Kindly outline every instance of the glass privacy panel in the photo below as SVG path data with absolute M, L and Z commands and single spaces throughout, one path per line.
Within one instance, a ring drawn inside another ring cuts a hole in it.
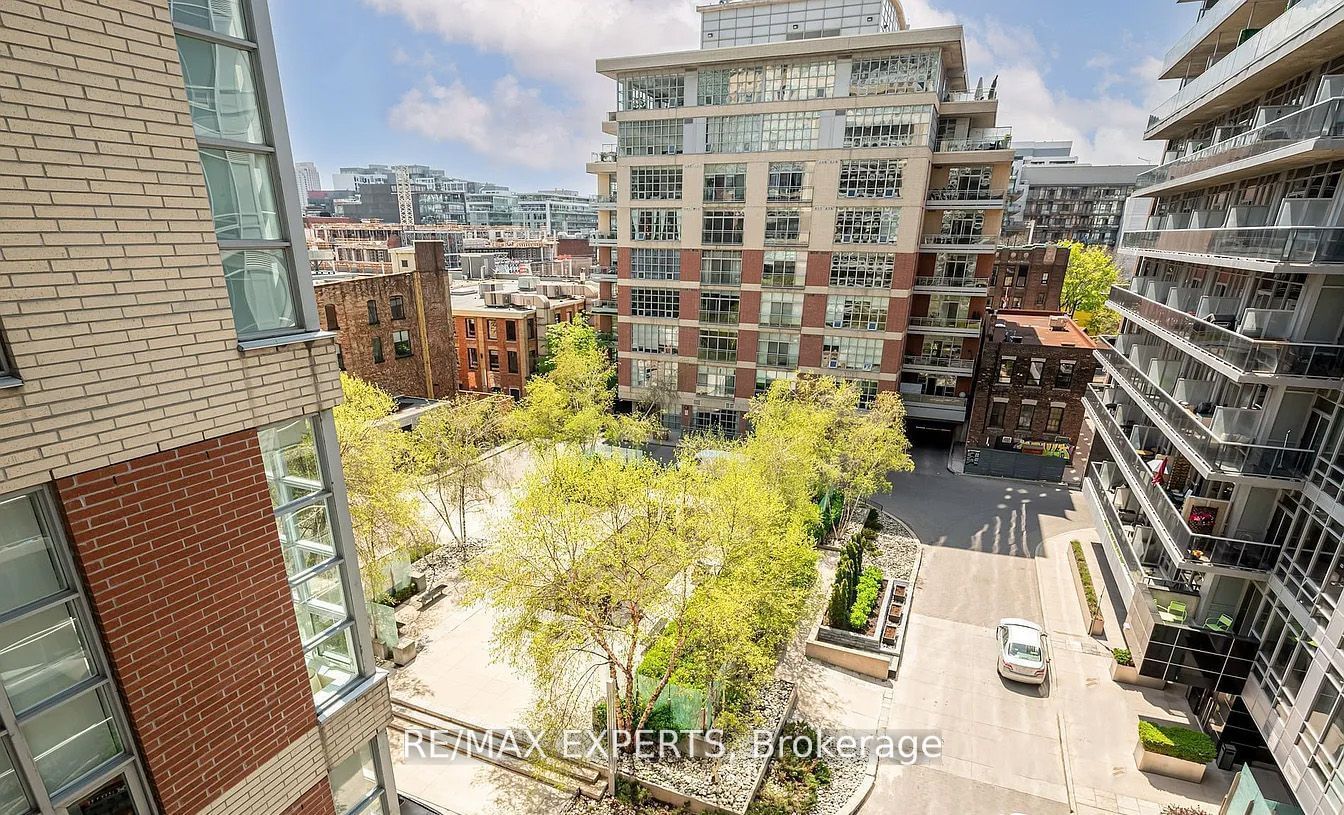
M 94 675 L 95 668 L 79 632 L 72 608 L 62 605 L 29 615 L 0 627 L 0 681 L 14 709 L 20 713 Z
M 281 240 L 283 236 L 277 202 L 272 161 L 268 155 L 217 149 L 201 149 L 200 154 L 217 235 L 220 240 Z
M 378 779 L 372 751 L 370 745 L 366 743 L 331 770 L 330 776 L 336 815 L 346 815 L 367 798 L 378 786 Z
M 85 694 L 62 704 L 20 725 L 21 732 L 34 756 L 39 774 L 48 790 L 55 791 L 121 753 L 122 748 L 102 691 Z
M 319 463 L 313 427 L 309 418 L 304 418 L 260 429 L 259 434 L 265 470 L 273 506 L 277 508 L 324 489 L 323 475 Z
M 7 740 L 0 736 L 0 815 L 23 815 L 31 811 L 31 805 L 22 782 L 18 775 L 13 763 Z
M 243 337 L 297 328 L 299 324 L 288 261 L 284 252 L 276 250 L 238 250 L 222 252 L 226 284 L 238 334 Z
M 177 42 L 192 119 L 197 135 L 250 143 L 262 143 L 265 139 L 250 54 L 242 50 L 179 35 Z
M 247 30 L 240 0 L 171 0 L 172 17 L 176 23 L 206 29 L 217 33 L 242 39 L 247 38 Z
M 34 496 L 24 495 L 0 502 L 0 614 L 4 613 L 49 596 L 68 587 L 58 565 L 52 544 L 42 527 L 42 521 Z

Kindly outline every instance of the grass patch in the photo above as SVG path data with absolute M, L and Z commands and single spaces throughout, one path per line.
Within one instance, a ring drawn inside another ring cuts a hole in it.
M 1101 617 L 1101 609 L 1090 571 L 1084 554 L 1083 545 L 1080 541 L 1074 540 L 1071 544 L 1076 567 L 1082 583 L 1085 599 L 1090 612 L 1094 619 Z
M 1138 724 L 1138 735 L 1145 749 L 1151 752 L 1201 764 L 1211 763 L 1216 758 L 1216 749 L 1212 739 L 1208 735 L 1201 731 L 1174 725 L 1158 725 L 1141 720 Z

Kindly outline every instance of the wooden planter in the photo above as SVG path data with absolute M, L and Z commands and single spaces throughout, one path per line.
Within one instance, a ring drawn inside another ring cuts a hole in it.
M 1135 758 L 1137 768 L 1144 772 L 1201 784 L 1208 765 L 1168 756 L 1146 750 L 1141 741 L 1136 745 Z
M 1113 660 L 1111 676 L 1114 681 L 1120 684 L 1160 689 L 1166 686 L 1164 681 L 1140 675 L 1136 666 L 1125 666 Z

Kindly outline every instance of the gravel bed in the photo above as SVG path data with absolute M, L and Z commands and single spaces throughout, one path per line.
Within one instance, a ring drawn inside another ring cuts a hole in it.
M 812 815 L 838 815 L 860 787 L 863 781 L 867 767 L 867 758 L 857 757 L 855 758 L 829 758 L 826 762 L 831 771 L 831 782 L 818 789 L 817 803 Z
M 428 586 L 438 583 L 450 584 L 460 579 L 464 559 L 469 560 L 484 551 L 489 543 L 485 539 L 470 538 L 465 546 L 460 546 L 453 542 L 439 547 L 412 564 L 411 571 L 425 573 Z
M 755 790 L 754 785 L 761 773 L 765 758 L 756 756 L 748 739 L 739 745 L 731 748 L 721 758 L 714 760 L 684 758 L 663 761 L 637 760 L 637 775 L 659 785 L 705 801 L 731 812 L 744 812 Z M 772 730 L 777 729 L 784 716 L 794 686 L 791 682 L 776 680 L 763 689 L 753 709 L 758 721 L 752 726 Z

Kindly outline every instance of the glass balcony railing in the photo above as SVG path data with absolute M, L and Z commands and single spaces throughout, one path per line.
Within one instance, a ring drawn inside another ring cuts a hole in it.
M 1263 154 L 1295 143 L 1318 138 L 1344 137 L 1344 99 L 1333 98 L 1309 107 L 1265 125 L 1208 147 L 1139 175 L 1136 183 L 1139 189 L 1180 179 L 1210 169 Z
M 937 141 L 936 152 L 958 152 L 1002 150 L 1011 149 L 1011 128 L 991 128 L 980 131 L 973 131 L 969 136 L 962 138 L 944 138 Z
M 927 200 L 933 202 L 1002 202 L 1007 194 L 1004 190 L 943 188 L 941 189 L 930 189 L 927 194 Z
M 958 397 L 919 393 L 907 393 L 901 392 L 900 396 L 903 401 L 913 403 L 965 409 L 967 405 L 967 399 Z
M 1239 695 L 1248 679 L 1260 642 L 1255 637 L 1238 634 L 1236 630 L 1236 609 L 1210 604 L 1194 590 L 1165 589 L 1144 585 L 1136 590 L 1127 609 L 1127 624 L 1133 634 L 1133 656 L 1139 675 L 1193 687 L 1208 688 L 1227 694 Z M 1220 623 L 1224 617 L 1233 619 L 1232 629 L 1223 630 Z
M 1176 252 L 1296 264 L 1344 263 L 1344 228 L 1332 227 L 1249 227 L 1239 228 L 1146 230 L 1124 233 L 1122 245 L 1124 249 Z
M 1199 100 L 1217 90 L 1220 85 L 1235 76 L 1244 72 L 1255 63 L 1279 51 L 1284 45 L 1305 32 L 1314 31 L 1316 24 L 1339 9 L 1339 0 L 1301 0 L 1255 34 L 1199 76 L 1192 80 L 1155 109 L 1149 120 L 1150 131 L 1184 111 Z
M 770 203 L 807 203 L 813 201 L 813 188 L 809 186 L 805 187 L 791 186 L 768 186 L 766 200 Z
M 931 287 L 958 288 L 988 290 L 988 278 L 954 277 L 933 275 L 935 276 L 917 276 L 913 284 L 918 287 L 922 286 Z
M 925 245 L 940 246 L 994 246 L 998 237 L 973 234 L 930 233 L 923 235 L 921 243 Z
M 1240 475 L 1293 480 L 1302 479 L 1313 464 L 1315 456 L 1314 450 L 1279 446 L 1222 441 L 1190 411 L 1141 373 L 1130 361 L 1103 338 L 1096 353 L 1104 368 L 1140 400 L 1143 407 L 1157 416 L 1174 434 L 1198 456 L 1208 470 L 1226 475 Z
M 1207 9 L 1192 28 L 1166 52 L 1162 66 L 1162 74 L 1166 73 L 1179 61 L 1189 54 L 1230 17 L 1233 11 L 1244 6 L 1247 0 L 1222 0 L 1211 8 Z
M 1337 379 L 1344 377 L 1344 346 L 1255 340 L 1144 297 L 1128 289 L 1113 287 L 1109 301 L 1123 314 L 1145 321 L 1248 374 L 1287 376 L 1306 378 Z
M 617 233 L 614 231 L 598 231 L 593 234 L 593 240 L 601 242 L 615 242 L 617 239 Z
M 968 372 L 973 370 L 975 361 L 970 359 L 965 359 L 923 355 L 919 356 L 904 356 L 904 364 L 908 366 L 919 366 Z
M 914 328 L 935 328 L 979 331 L 983 322 L 978 319 L 968 319 L 932 316 L 909 317 L 909 327 Z
M 953 91 L 944 91 L 942 102 L 964 102 L 991 101 L 997 99 L 997 89 L 992 87 L 988 89 L 978 88 L 973 90 Z
M 1262 541 L 1221 537 L 1198 533 L 1190 528 L 1167 490 L 1156 481 L 1155 474 L 1147 459 L 1134 449 L 1124 428 L 1119 425 L 1110 407 L 1105 404 L 1097 388 L 1092 385 L 1084 397 L 1084 404 L 1096 428 L 1112 452 L 1130 488 L 1139 498 L 1151 523 L 1159 525 L 1190 566 L 1201 564 L 1259 572 L 1271 571 L 1279 555 L 1279 547 Z
M 614 313 L 617 311 L 617 303 L 613 300 L 598 300 L 593 302 L 591 309 L 593 312 Z

